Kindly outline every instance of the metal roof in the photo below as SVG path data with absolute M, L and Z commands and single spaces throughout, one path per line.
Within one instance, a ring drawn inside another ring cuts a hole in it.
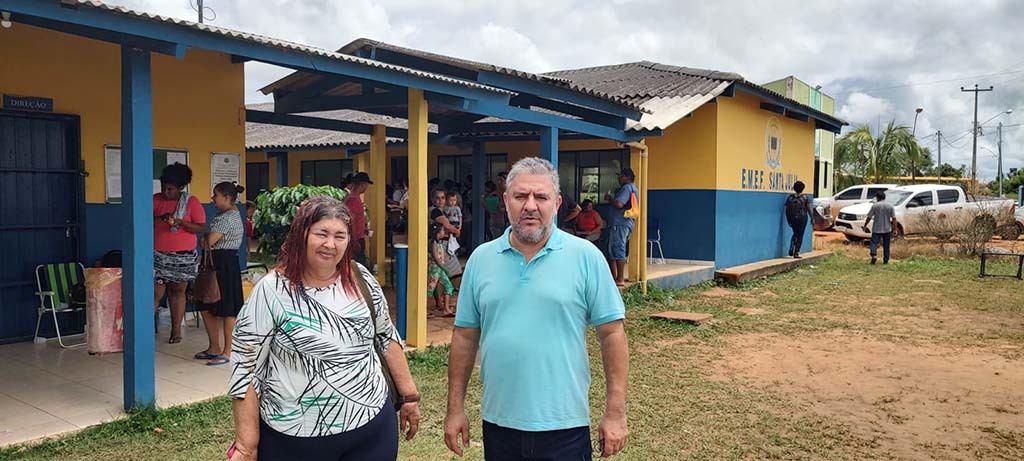
M 116 14 L 121 14 L 152 21 L 166 23 L 241 40 L 266 46 L 296 51 L 346 62 L 397 72 L 459 85 L 469 88 L 484 90 L 502 94 L 516 95 L 516 93 L 500 88 L 438 74 L 362 58 L 324 49 L 260 35 L 236 30 L 138 11 L 121 6 L 113 5 L 96 0 L 61 0 L 62 4 L 69 4 L 73 6 L 94 8 Z
M 544 74 L 571 80 L 581 86 L 595 89 L 638 104 L 648 111 L 638 122 L 631 122 L 628 126 L 629 130 L 663 129 L 720 95 L 731 85 L 740 84 L 766 96 L 788 101 L 814 117 L 841 126 L 846 124 L 841 120 L 790 99 L 778 93 L 748 81 L 736 73 L 666 65 L 648 61 L 559 71 Z
M 550 75 L 529 73 L 515 69 L 428 52 L 364 38 L 360 38 L 353 41 L 340 48 L 338 52 L 346 55 L 350 55 L 365 47 L 373 47 L 420 58 L 475 72 L 487 71 L 566 88 L 576 92 L 621 105 L 628 108 L 642 112 L 643 108 L 630 101 L 605 92 L 579 85 L 568 79 Z M 292 77 L 302 73 L 296 72 L 285 77 L 261 89 L 262 93 L 267 94 L 291 81 Z
M 370 141 L 369 135 L 336 131 L 246 122 L 246 151 L 261 151 L 282 149 L 311 148 L 322 148 L 326 149 L 368 145 Z M 306 113 L 302 115 L 335 120 L 339 120 L 404 129 L 408 127 L 408 123 L 405 119 L 351 110 L 337 110 L 333 111 Z M 246 109 L 273 112 L 274 103 L 248 104 Z M 388 137 L 386 142 L 390 144 L 406 142 L 403 138 Z M 437 133 L 437 126 L 431 123 L 428 127 L 428 132 Z

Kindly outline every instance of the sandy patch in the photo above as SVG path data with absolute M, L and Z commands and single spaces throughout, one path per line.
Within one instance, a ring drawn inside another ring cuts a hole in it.
M 784 393 L 808 405 L 810 410 L 848 423 L 858 435 L 877 441 L 880 447 L 900 456 L 913 459 L 932 458 L 974 459 L 981 448 L 985 453 L 993 448 L 993 432 L 1024 434 L 1024 363 L 980 350 L 914 346 L 880 341 L 869 337 L 833 333 L 809 337 L 794 338 L 771 334 L 742 335 L 732 338 L 716 370 L 715 379 L 742 382 Z

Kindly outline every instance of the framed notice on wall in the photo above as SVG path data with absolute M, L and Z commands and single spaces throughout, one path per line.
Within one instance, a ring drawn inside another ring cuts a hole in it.
M 218 183 L 227 182 L 241 184 L 241 163 L 239 154 L 229 153 L 218 153 L 214 152 L 211 156 L 211 194 L 213 189 Z
M 106 145 L 104 149 L 104 163 L 106 198 L 106 203 L 122 203 L 122 189 L 121 148 L 117 145 Z M 153 194 L 160 192 L 161 187 L 159 179 L 164 167 L 176 163 L 188 164 L 188 151 L 183 149 L 176 149 L 154 148 L 153 171 L 152 179 L 153 183 Z

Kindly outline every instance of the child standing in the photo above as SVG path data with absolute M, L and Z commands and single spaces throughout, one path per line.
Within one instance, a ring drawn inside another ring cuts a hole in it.
M 431 240 L 429 245 L 428 270 L 428 284 L 427 288 L 428 296 L 433 296 L 435 301 L 435 307 L 443 312 L 444 317 L 453 317 L 456 313 L 449 305 L 449 296 L 454 293 L 454 287 L 445 268 L 452 256 L 448 252 L 448 235 L 441 223 L 433 223 L 430 230 Z
M 462 213 L 459 193 L 455 190 L 448 190 L 446 197 L 446 206 L 443 211 L 451 225 L 455 227 L 460 232 L 457 234 L 461 236 L 463 224 Z M 458 241 L 458 237 L 452 236 L 448 238 L 450 242 L 448 250 L 450 254 L 455 254 L 461 245 Z

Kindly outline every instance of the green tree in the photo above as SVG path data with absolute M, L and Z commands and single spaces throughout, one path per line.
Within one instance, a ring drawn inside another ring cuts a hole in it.
M 837 141 L 836 150 L 836 162 L 841 173 L 858 182 L 880 183 L 891 177 L 898 176 L 903 172 L 909 172 L 913 179 L 931 163 L 930 153 L 919 145 L 906 126 L 898 126 L 893 119 L 878 136 L 872 134 L 868 126 L 862 126 L 846 134 Z

